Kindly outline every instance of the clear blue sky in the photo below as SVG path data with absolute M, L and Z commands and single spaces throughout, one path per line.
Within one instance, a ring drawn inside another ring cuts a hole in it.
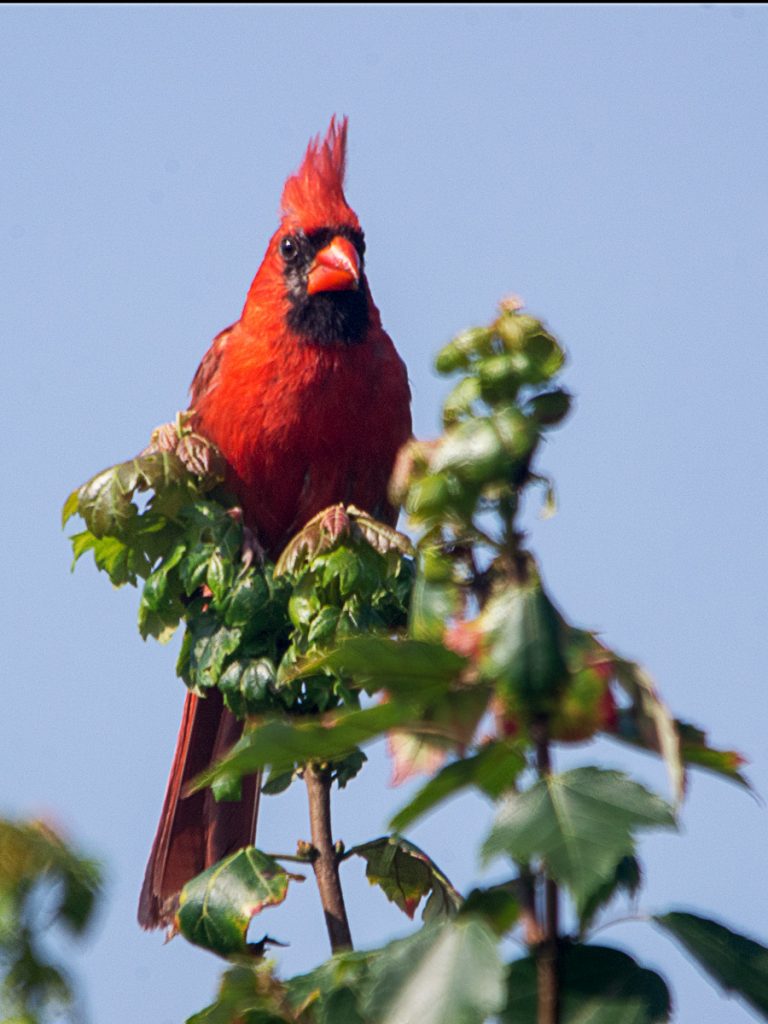
M 545 466 L 558 480 L 561 506 L 557 519 L 534 525 L 534 543 L 555 596 L 575 622 L 602 629 L 608 643 L 646 662 L 676 713 L 709 727 L 714 741 L 746 752 L 757 789 L 768 795 L 766 743 L 765 511 L 768 231 L 768 13 L 765 6 L 630 7 L 5 7 L 0 15 L 0 326 L 2 340 L 3 630 L 5 713 L 0 721 L 1 808 L 9 814 L 51 814 L 108 867 L 107 899 L 97 930 L 75 963 L 83 979 L 91 1021 L 176 1023 L 211 1000 L 221 964 L 203 952 L 138 931 L 134 907 L 169 768 L 183 694 L 173 670 L 175 650 L 142 643 L 135 628 L 136 593 L 116 591 L 87 563 L 73 576 L 57 515 L 67 492 L 97 470 L 140 450 L 153 427 L 184 407 L 188 383 L 212 336 L 236 317 L 276 219 L 281 183 L 334 111 L 350 115 L 349 196 L 367 232 L 369 278 L 383 317 L 410 369 L 418 434 L 433 434 L 443 386 L 429 370 L 434 351 L 459 328 L 489 319 L 500 296 L 515 291 L 560 334 L 571 355 L 566 379 L 579 396 L 576 414 L 546 452 Z M 700 774 L 693 779 L 682 838 L 654 837 L 641 848 L 650 881 L 640 906 L 693 905 L 768 941 L 765 888 L 766 809 L 735 788 Z M 749 1011 L 721 996 L 649 925 L 603 931 L 601 940 L 632 950 L 668 975 L 676 994 L 680 1021 L 747 1022 Z M 462 840 L 489 821 L 486 805 L 463 799 L 412 832 L 460 886 L 474 877 L 474 852 Z M 326 955 L 314 888 L 309 882 L 263 919 L 264 930 L 292 944 L 278 955 L 287 973 L 305 969 Z M 338 801 L 337 834 L 349 842 L 375 837 L 407 793 L 383 788 L 384 755 L 374 750 L 370 770 Z M 346 869 L 355 935 L 361 947 L 407 930 L 407 924 L 348 865 Z M 285 850 L 308 831 L 299 787 L 286 798 L 265 801 L 261 847 Z M 653 761 L 608 745 L 571 751 L 565 764 L 603 757 L 659 787 L 667 783 Z

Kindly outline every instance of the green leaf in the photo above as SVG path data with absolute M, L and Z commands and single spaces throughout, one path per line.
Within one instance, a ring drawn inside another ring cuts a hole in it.
M 240 777 L 251 774 L 266 766 L 271 766 L 278 771 L 292 769 L 295 764 L 304 764 L 312 760 L 324 761 L 336 759 L 352 752 L 360 745 L 377 738 L 390 729 L 412 720 L 415 712 L 412 706 L 398 703 L 385 703 L 370 708 L 329 714 L 318 720 L 302 721 L 273 720 L 249 730 L 217 765 L 200 775 L 193 783 L 192 790 L 205 787 L 218 778 L 227 775 Z
M 487 418 L 473 418 L 448 429 L 433 456 L 430 468 L 433 474 L 452 473 L 465 483 L 479 485 L 506 478 L 514 465 L 515 457 L 508 452 L 493 422 Z
M 71 539 L 73 547 L 73 568 L 78 559 L 88 550 L 93 550 L 95 564 L 99 570 L 107 573 L 114 586 L 121 586 L 127 583 L 133 584 L 137 583 L 137 575 L 145 575 L 148 568 L 141 557 L 126 543 L 118 538 L 106 536 L 99 539 L 88 530 L 75 535 Z
M 222 977 L 216 1002 L 188 1019 L 186 1024 L 276 1024 L 298 1024 L 300 1017 L 291 1013 L 286 1004 L 286 988 L 273 974 L 273 965 L 268 962 L 250 966 L 238 965 L 229 969 Z M 270 944 L 268 938 L 262 944 Z
M 706 733 L 690 723 L 676 720 L 676 725 L 680 739 L 682 757 L 685 763 L 720 775 L 750 790 L 752 789 L 748 779 L 744 776 L 740 769 L 746 763 L 744 757 L 736 751 L 718 749 L 710 747 Z
M 257 714 L 263 712 L 265 707 L 271 705 L 271 695 L 275 681 L 275 671 L 273 663 L 267 658 L 261 659 L 237 659 L 231 662 L 219 678 L 218 687 L 228 708 L 239 718 L 243 718 L 247 714 Z
M 293 781 L 295 770 L 279 771 L 272 770 L 261 788 L 261 793 L 265 795 L 277 795 L 287 790 Z
M 618 772 L 588 767 L 541 779 L 528 790 L 506 800 L 483 847 L 483 856 L 487 860 L 504 853 L 523 864 L 534 858 L 541 858 L 554 879 L 568 888 L 574 899 L 579 915 L 584 913 L 593 894 L 614 877 L 617 866 L 623 857 L 634 853 L 635 833 L 640 829 L 675 827 L 674 813 L 669 805 L 640 785 Z
M 496 936 L 484 922 L 468 917 L 459 917 L 443 924 L 427 926 L 414 935 L 385 947 L 371 964 L 370 973 L 371 988 L 366 1004 L 366 1018 L 380 1024 L 480 1024 L 502 1008 L 504 997 L 504 969 L 499 956 Z
M 582 934 L 586 931 L 597 912 L 611 901 L 617 894 L 624 892 L 631 897 L 635 896 L 642 884 L 642 872 L 640 864 L 635 856 L 625 856 L 618 864 L 613 877 L 594 892 L 583 909 L 580 918 L 580 930 Z
M 442 802 L 469 786 L 475 786 L 486 794 L 496 798 L 506 789 L 512 788 L 518 775 L 526 766 L 526 759 L 520 748 L 503 742 L 487 744 L 477 755 L 464 758 L 446 766 L 419 790 L 409 803 L 398 812 L 389 824 L 395 831 L 401 831 Z
M 567 680 L 568 674 L 565 652 L 565 633 L 561 617 L 537 580 L 533 579 L 524 584 L 507 586 L 489 599 L 477 624 L 484 635 L 483 652 L 479 665 L 484 676 L 498 684 L 502 697 L 507 699 L 512 710 L 530 716 L 553 708 L 558 694 Z
M 475 888 L 468 895 L 460 911 L 461 915 L 472 915 L 483 918 L 499 938 L 512 929 L 519 919 L 521 906 L 518 879 L 485 888 Z
M 443 473 L 430 473 L 412 482 L 408 490 L 406 500 L 406 509 L 409 516 L 415 520 L 426 520 L 440 517 L 452 506 L 456 488 L 456 480 Z
M 670 1019 L 672 1007 L 670 993 L 663 978 L 651 970 L 644 968 L 625 952 L 609 947 L 586 945 L 564 945 L 561 949 L 559 964 L 560 978 L 560 1003 L 559 1024 L 660 1024 Z M 511 963 L 508 975 L 508 1000 L 505 1008 L 499 1016 L 500 1024 L 536 1024 L 538 1001 L 537 965 L 533 956 Z
M 513 318 L 500 319 L 497 324 L 500 335 L 505 339 L 507 349 L 514 360 L 517 371 L 524 382 L 530 384 L 544 383 L 556 374 L 565 361 L 565 354 L 555 338 L 545 330 L 540 322 L 526 316 L 519 316 Z
M 366 1024 L 367 1019 L 363 1016 L 361 1006 L 371 963 L 380 951 L 356 952 L 346 951 L 335 955 L 310 973 L 293 978 L 286 982 L 286 986 L 289 1003 L 302 1021 L 309 1021 L 313 1024 Z M 221 1024 L 232 1024 L 228 1021 Z
M 329 642 L 333 639 L 341 614 L 341 609 L 325 605 L 312 620 L 307 638 L 307 642 L 311 645 L 318 645 Z
M 224 611 L 224 622 L 229 627 L 246 627 L 257 617 L 269 600 L 270 595 L 268 585 L 263 575 L 256 571 L 252 571 L 235 580 L 230 590 Z
M 74 1017 L 75 995 L 67 972 L 49 957 L 52 950 L 72 946 L 72 936 L 81 937 L 92 920 L 94 906 L 100 889 L 100 873 L 94 862 L 80 857 L 44 822 L 16 822 L 0 819 L 0 1017 L 9 1024 L 40 1024 Z M 61 925 L 70 934 L 51 946 L 52 925 Z
M 424 911 L 424 920 L 431 920 L 446 916 L 453 916 L 461 906 L 462 898 L 447 878 L 427 855 L 418 847 L 401 837 L 395 835 L 381 838 L 352 848 L 346 852 L 345 857 L 358 856 L 366 861 L 366 876 L 371 884 L 377 885 L 391 902 L 395 903 L 408 917 L 412 918 L 422 898 L 430 895 Z
M 389 691 L 414 696 L 416 688 L 420 698 L 443 692 L 458 676 L 467 663 L 465 659 L 437 643 L 413 640 L 393 640 L 386 637 L 367 636 L 349 638 L 332 651 L 307 660 L 299 666 L 296 676 L 312 675 L 323 668 L 349 676 L 371 692 L 385 688 Z
M 290 877 L 277 861 L 253 847 L 246 847 L 220 861 L 185 885 L 180 895 L 177 921 L 179 929 L 189 941 L 220 955 L 247 954 L 250 949 L 245 936 L 252 917 L 266 907 L 277 905 L 285 899 Z
M 538 423 L 543 426 L 553 426 L 559 424 L 569 414 L 573 397 L 564 388 L 544 392 L 534 397 L 527 405 L 526 412 Z
M 453 425 L 465 416 L 472 415 L 473 405 L 480 397 L 480 382 L 476 376 L 468 376 L 462 378 L 450 392 L 443 403 L 443 422 L 446 427 Z
M 732 931 L 721 923 L 694 914 L 676 911 L 652 918 L 656 923 L 675 938 L 698 962 L 716 983 L 727 992 L 741 997 L 764 1018 L 768 1020 L 768 948 L 754 940 Z
M 436 548 L 426 548 L 421 552 L 419 560 L 419 572 L 412 590 L 409 620 L 409 629 L 411 636 L 418 640 L 429 641 L 438 643 L 442 640 L 448 620 L 457 612 L 461 593 L 453 578 L 454 569 L 453 560 Z
M 508 401 L 513 400 L 519 390 L 521 381 L 514 358 L 506 354 L 502 354 L 489 357 L 481 361 L 477 366 L 479 380 L 483 398 L 490 403 Z
M 70 518 L 78 512 L 79 489 L 75 489 L 68 497 L 63 506 L 62 511 L 62 527 L 64 527 Z
M 221 675 L 226 659 L 239 648 L 242 633 L 239 629 L 229 629 L 221 625 L 214 615 L 203 614 L 191 620 L 188 627 L 191 637 L 188 670 L 190 680 L 194 686 L 203 689 L 216 685 Z
M 158 451 L 140 455 L 133 459 L 116 465 L 96 475 L 78 490 L 78 512 L 91 532 L 98 537 L 107 535 L 122 536 L 139 511 L 132 501 L 135 492 L 151 489 L 159 491 L 187 481 L 191 483 L 192 479 L 184 464 L 172 453 Z M 68 511 L 71 506 L 71 497 L 64 506 Z
M 435 360 L 435 368 L 439 374 L 448 375 L 460 369 L 468 369 L 474 357 L 490 354 L 492 344 L 493 334 L 490 328 L 473 327 L 462 332 L 439 351 Z

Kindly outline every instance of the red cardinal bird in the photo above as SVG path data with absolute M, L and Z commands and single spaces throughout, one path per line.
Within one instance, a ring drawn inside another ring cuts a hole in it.
M 405 367 L 383 327 L 364 272 L 365 241 L 356 215 L 348 205 L 343 192 L 347 123 L 332 120 L 325 140 L 312 140 L 299 171 L 287 180 L 282 194 L 282 218 L 249 291 L 240 320 L 216 337 L 194 376 L 191 393 L 195 429 L 218 445 L 227 463 L 227 482 L 242 506 L 244 521 L 271 557 L 317 512 L 335 503 L 354 504 L 393 524 L 397 515 L 387 500 L 387 485 L 397 450 L 411 435 L 410 396 Z M 216 690 L 203 699 L 188 693 L 160 821 L 144 879 L 138 917 L 143 928 L 171 925 L 182 885 L 227 854 L 253 842 L 260 779 L 245 779 L 241 801 L 216 803 L 208 790 L 184 797 L 185 784 L 221 756 L 239 737 L 242 725 L 224 707 Z

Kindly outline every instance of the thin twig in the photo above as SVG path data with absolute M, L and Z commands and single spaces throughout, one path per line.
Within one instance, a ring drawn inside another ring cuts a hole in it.
M 304 864 L 308 864 L 312 862 L 313 858 L 311 854 L 299 855 L 295 855 L 280 853 L 269 853 L 265 855 L 277 861 L 285 861 Z
M 543 923 L 544 939 L 537 951 L 538 1013 L 538 1024 L 558 1024 L 560 1007 L 559 950 L 559 895 L 557 883 L 549 877 L 545 877 L 545 883 Z M 545 718 L 533 724 L 532 734 L 536 747 L 536 759 L 539 775 L 543 779 L 551 774 L 551 765 L 548 724 Z
M 652 915 L 638 913 L 623 916 L 605 922 L 601 924 L 596 928 L 588 930 L 591 938 L 600 932 L 615 926 L 627 923 L 648 922 L 653 920 Z
M 312 863 L 323 908 L 331 948 L 333 953 L 352 948 L 352 941 L 339 876 L 339 858 L 332 839 L 330 798 L 331 780 L 330 774 L 319 766 L 310 764 L 305 768 L 304 777 L 308 792 L 311 838 L 315 853 Z

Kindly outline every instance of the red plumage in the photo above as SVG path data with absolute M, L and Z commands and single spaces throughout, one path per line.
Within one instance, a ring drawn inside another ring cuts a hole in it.
M 227 482 L 240 501 L 246 522 L 271 557 L 318 511 L 337 502 L 356 505 L 391 523 L 397 515 L 387 502 L 386 489 L 396 453 L 411 434 L 410 397 L 405 367 L 383 327 L 364 274 L 364 247 L 358 219 L 344 198 L 347 121 L 332 121 L 325 139 L 311 141 L 300 169 L 286 181 L 282 198 L 282 218 L 249 291 L 240 320 L 217 337 L 203 359 L 193 381 L 191 399 L 196 430 L 217 444 L 227 463 Z M 258 801 L 258 779 L 247 780 L 241 802 L 216 804 L 208 791 L 183 798 L 184 785 L 234 743 L 241 728 L 215 692 L 203 700 L 188 694 L 158 831 L 147 868 L 139 909 L 139 923 L 148 928 L 172 923 L 177 894 L 184 883 L 228 853 L 252 842 Z

